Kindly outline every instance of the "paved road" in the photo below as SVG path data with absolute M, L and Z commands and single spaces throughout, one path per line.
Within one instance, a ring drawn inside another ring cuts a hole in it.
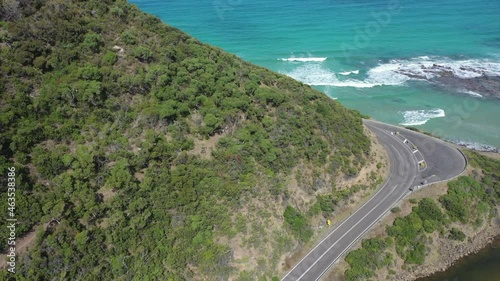
M 422 185 L 449 179 L 458 175 L 465 169 L 466 160 L 459 150 L 442 141 L 423 134 L 371 120 L 364 120 L 365 125 L 374 132 L 387 151 L 390 163 L 390 173 L 388 177 L 374 196 L 349 217 L 332 229 L 330 233 L 311 250 L 305 257 L 282 278 L 283 281 L 313 281 L 320 280 L 327 270 L 395 204 L 414 189 Z

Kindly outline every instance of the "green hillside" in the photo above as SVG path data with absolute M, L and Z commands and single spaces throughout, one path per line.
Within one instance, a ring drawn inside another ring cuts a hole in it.
M 19 238 L 36 228 L 37 238 L 30 251 L 22 255 L 18 265 L 17 280 L 170 280 L 214 280 L 237 276 L 243 279 L 254 274 L 237 267 L 234 239 L 241 237 L 241 247 L 255 251 L 259 278 L 270 278 L 277 270 L 279 258 L 295 246 L 310 239 L 312 232 L 308 225 L 308 211 L 294 205 L 287 183 L 292 177 L 300 178 L 294 169 L 300 164 L 314 175 L 302 178 L 298 187 L 311 196 L 318 189 L 333 190 L 337 178 L 353 177 L 365 163 L 370 151 L 370 140 L 364 135 L 360 115 L 344 107 L 316 90 L 284 76 L 250 64 L 220 49 L 206 45 L 124 1 L 2 0 L 0 29 L 0 122 L 1 212 L 0 241 L 7 241 L 7 167 L 15 166 L 17 234 Z M 0 277 L 4 279 L 11 275 L 2 270 Z

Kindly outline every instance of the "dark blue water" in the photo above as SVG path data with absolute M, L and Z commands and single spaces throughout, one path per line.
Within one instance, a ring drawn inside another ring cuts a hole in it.
M 490 245 L 476 254 L 463 258 L 452 267 L 445 271 L 426 278 L 419 279 L 418 281 L 500 281 L 500 237 L 496 237 L 498 238 Z

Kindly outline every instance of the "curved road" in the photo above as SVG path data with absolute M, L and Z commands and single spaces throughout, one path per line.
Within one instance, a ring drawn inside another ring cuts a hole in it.
M 432 137 L 399 127 L 386 124 L 371 120 L 364 120 L 364 124 L 375 133 L 387 152 L 390 163 L 390 174 L 375 195 L 371 198 L 353 214 L 337 226 L 282 278 L 283 281 L 318 281 L 336 261 L 388 211 L 399 201 L 408 194 L 423 185 L 450 179 L 462 173 L 466 166 L 466 159 L 460 151 L 447 143 Z

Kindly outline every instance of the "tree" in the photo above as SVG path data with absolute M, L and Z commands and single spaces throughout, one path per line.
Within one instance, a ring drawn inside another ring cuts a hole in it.
M 91 52 L 92 53 L 96 53 L 100 51 L 100 49 L 104 44 L 101 35 L 91 32 L 86 34 L 85 33 L 84 39 L 81 45 L 83 49 Z
M 313 233 L 306 215 L 290 207 L 283 212 L 286 230 L 275 235 L 259 224 L 270 216 L 266 210 L 257 209 L 253 215 L 233 226 L 233 215 L 249 207 L 247 199 L 256 198 L 275 211 L 284 208 L 289 196 L 283 182 L 299 162 L 316 171 L 324 170 L 329 159 L 333 159 L 339 170 L 360 169 L 371 143 L 364 135 L 359 116 L 311 88 L 283 76 L 247 63 L 219 49 L 204 44 L 123 1 L 35 1 L 21 0 L 18 8 L 22 18 L 9 22 L 0 22 L 0 40 L 12 47 L 1 50 L 0 100 L 0 165 L 5 166 L 12 162 L 19 167 L 18 179 L 20 186 L 18 221 L 20 234 L 30 230 L 34 224 L 51 222 L 40 234 L 25 260 L 20 260 L 18 279 L 29 280 L 61 279 L 116 280 L 190 280 L 194 274 L 202 279 L 230 279 L 240 274 L 230 267 L 231 251 L 228 246 L 216 244 L 224 236 L 233 237 L 241 232 L 249 247 L 261 247 L 264 241 L 277 246 L 273 257 L 258 259 L 259 277 L 270 276 L 276 270 L 273 260 L 290 250 L 291 240 L 307 241 Z M 338 198 L 348 198 L 357 188 L 326 197 L 320 208 L 328 211 Z M 319 176 L 313 175 L 313 184 L 328 185 Z M 6 227 L 1 227 L 0 236 L 5 237 Z M 209 154 L 199 152 L 209 145 Z M 113 52 L 116 43 L 123 51 Z M 224 136 L 202 140 L 217 134 Z
M 67 165 L 71 165 L 71 168 L 73 168 L 75 177 L 85 180 L 87 180 L 93 177 L 95 165 L 94 160 L 94 154 L 88 146 L 82 145 L 78 145 L 76 148 L 76 152 L 73 156 L 67 155 L 62 159 Z
M 202 130 L 202 132 L 206 135 L 211 135 L 215 133 L 215 131 L 219 129 L 222 124 L 222 120 L 214 115 L 215 114 L 208 113 L 203 119 L 203 121 L 205 125 Z
M 141 46 L 135 48 L 133 53 L 134 55 L 139 61 L 147 63 L 153 61 L 153 53 L 149 48 Z
M 115 164 L 111 170 L 110 174 L 105 183 L 105 186 L 110 189 L 114 189 L 118 190 L 134 188 L 135 184 L 133 181 L 131 173 L 130 173 L 128 161 L 125 159 L 119 159 Z

